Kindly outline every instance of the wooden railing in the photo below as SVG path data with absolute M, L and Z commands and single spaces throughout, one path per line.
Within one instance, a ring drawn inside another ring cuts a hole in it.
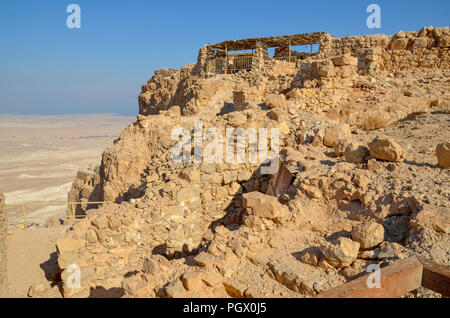
M 296 57 L 298 56 L 276 56 L 278 57 L 274 57 L 272 58 L 279 61 L 283 61 L 287 62 L 296 63 L 298 58 Z
M 224 74 L 237 72 L 243 70 L 251 71 L 252 67 L 252 62 L 255 57 L 251 55 L 245 56 L 233 56 L 231 55 L 226 58 L 222 57 L 215 58 L 207 61 L 206 64 L 206 72 L 209 73 Z M 278 57 L 268 58 L 269 59 L 274 59 L 280 61 L 295 63 L 297 62 L 298 58 L 297 56 L 276 56 Z
M 35 206 L 33 207 L 40 206 L 45 206 L 62 205 L 71 206 L 72 208 L 69 217 L 70 221 L 74 221 L 78 218 L 84 218 L 86 215 L 76 215 L 76 205 L 83 205 L 102 204 L 115 203 L 113 202 L 108 202 L 104 201 L 98 202 L 59 202 L 29 202 L 9 204 L 5 204 L 5 208 L 12 207 L 22 207 L 22 217 L 8 217 L 8 220 L 23 220 L 24 229 L 28 228 L 27 227 L 27 220 L 34 219 L 41 219 L 44 217 L 33 216 L 27 216 L 26 207 Z

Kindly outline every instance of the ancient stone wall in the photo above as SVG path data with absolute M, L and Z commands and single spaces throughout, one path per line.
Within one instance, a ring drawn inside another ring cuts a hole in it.
M 7 290 L 6 269 L 7 266 L 6 261 L 6 249 L 7 227 L 6 212 L 4 204 L 4 196 L 2 191 L 0 188 L 0 297 L 6 297 Z
M 251 46 L 255 48 L 255 56 L 252 63 L 252 71 L 225 75 L 213 75 L 204 73 L 206 61 L 214 57 L 213 46 L 205 46 L 200 49 L 197 63 L 186 66 L 178 70 L 163 69 L 155 71 L 155 75 L 143 86 L 139 99 L 139 114 L 144 115 L 153 115 L 179 105 L 182 115 L 194 115 L 203 109 L 219 105 L 224 106 L 232 101 L 232 90 L 256 90 L 264 94 L 256 99 L 264 100 L 266 94 L 283 92 L 286 88 L 285 81 L 292 82 L 291 88 L 307 88 L 322 87 L 327 88 L 352 87 L 354 75 L 384 75 L 411 68 L 432 68 L 447 69 L 449 65 L 450 27 L 439 28 L 425 27 L 421 31 L 405 32 L 401 31 L 392 36 L 379 34 L 363 36 L 349 36 L 342 38 L 337 38 L 327 33 L 320 33 L 316 40 L 320 43 L 319 52 L 295 63 L 278 63 L 272 59 L 267 59 L 267 44 L 252 38 Z M 273 75 L 273 69 L 279 64 L 285 68 L 285 75 Z M 291 67 L 296 67 L 297 76 L 291 77 Z
M 301 61 L 298 75 L 292 87 L 307 88 L 320 87 L 329 88 L 352 87 L 354 75 L 388 75 L 396 72 L 413 68 L 429 68 L 448 69 L 450 61 L 449 53 L 450 31 L 448 27 L 434 29 L 430 27 L 419 31 L 409 32 L 400 31 L 395 36 L 379 35 L 360 36 L 337 38 L 327 35 L 322 38 L 320 50 L 317 55 Z
M 78 170 L 76 177 L 68 194 L 68 202 L 98 202 L 103 200 L 101 189 L 100 178 L 98 171 L 88 169 Z M 91 205 L 85 204 L 77 205 L 69 204 L 67 208 L 68 212 L 68 217 L 70 218 L 74 216 L 85 215 L 85 212 L 89 209 L 93 209 L 98 207 L 98 205 Z
M 327 35 L 321 38 L 320 49 L 314 59 L 328 59 L 339 55 L 348 54 L 358 57 L 358 69 L 363 71 L 367 74 L 372 75 L 379 71 L 390 71 L 414 67 L 424 67 L 429 68 L 434 67 L 443 69 L 448 68 L 449 56 L 450 28 L 446 27 L 441 28 L 425 27 L 418 31 L 414 31 L 408 32 L 400 31 L 393 36 L 379 34 L 363 36 L 350 36 L 342 38 L 337 38 Z

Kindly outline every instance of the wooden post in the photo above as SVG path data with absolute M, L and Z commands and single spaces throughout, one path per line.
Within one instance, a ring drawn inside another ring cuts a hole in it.
M 288 62 L 291 62 L 291 41 L 289 41 L 289 57 Z
M 225 50 L 225 68 L 224 73 L 227 74 L 228 66 L 228 54 L 227 45 L 226 43 Z
M 381 269 L 380 274 L 381 283 L 380 281 L 381 288 L 369 288 L 367 284 L 368 275 L 363 276 L 330 290 L 323 292 L 316 297 L 321 298 L 397 298 L 422 286 L 422 280 L 423 268 L 422 264 L 416 256 L 409 257 L 411 258 L 399 260 Z
M 76 213 L 76 206 L 73 202 L 71 205 L 72 205 L 72 209 L 71 220 L 73 222 L 75 221 Z
M 25 205 L 22 205 L 22 209 L 24 222 L 24 230 L 26 230 L 27 226 L 26 216 Z
M 447 297 L 450 297 L 450 268 L 433 262 L 429 260 L 419 257 L 419 259 L 423 266 L 422 286 L 432 290 L 441 294 Z

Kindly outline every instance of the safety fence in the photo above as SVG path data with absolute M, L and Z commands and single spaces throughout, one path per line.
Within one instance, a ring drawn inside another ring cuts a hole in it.
M 209 73 L 223 74 L 234 73 L 239 71 L 244 70 L 250 71 L 252 68 L 252 64 L 255 58 L 254 56 L 229 56 L 227 57 L 220 57 L 209 60 L 206 63 L 206 72 Z M 297 56 L 277 56 L 279 57 L 268 58 L 273 59 L 280 61 L 295 63 L 297 62 Z
M 279 61 L 281 61 L 295 63 L 296 63 L 298 58 L 296 57 L 298 56 L 277 56 L 272 58 Z
M 76 215 L 76 205 L 93 205 L 113 203 L 113 202 L 102 201 L 98 202 L 64 202 L 58 201 L 60 202 L 29 202 L 9 204 L 5 204 L 5 208 L 18 207 L 22 208 L 22 217 L 8 217 L 8 220 L 23 220 L 23 226 L 25 230 L 27 227 L 27 220 L 37 219 L 41 219 L 46 217 L 38 216 L 27 216 L 26 207 L 49 206 L 62 205 L 71 206 L 70 213 L 68 217 L 71 221 L 75 221 L 78 218 L 84 218 L 86 215 Z

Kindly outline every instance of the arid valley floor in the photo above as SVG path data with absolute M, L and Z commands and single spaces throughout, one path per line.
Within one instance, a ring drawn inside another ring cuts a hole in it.
M 33 202 L 65 202 L 73 180 L 78 170 L 93 164 L 98 166 L 102 151 L 112 144 L 126 126 L 133 121 L 135 117 L 117 116 L 106 114 L 72 115 L 39 116 L 29 115 L 9 115 L 1 114 L 0 119 L 0 180 L 6 199 L 6 204 Z M 9 223 L 8 249 L 9 297 L 26 297 L 28 285 L 45 282 L 45 276 L 41 265 L 47 261 L 54 249 L 56 239 L 64 228 L 45 228 L 45 223 L 50 217 L 65 219 L 67 207 L 63 205 L 55 206 L 27 207 L 27 216 L 39 219 L 29 219 L 27 232 L 22 230 L 23 220 L 11 218 L 23 216 L 21 208 L 7 208 Z

